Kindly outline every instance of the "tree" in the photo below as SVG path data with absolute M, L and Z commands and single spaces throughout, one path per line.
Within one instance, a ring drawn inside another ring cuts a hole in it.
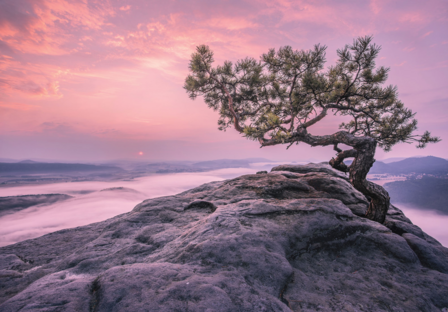
M 438 137 L 432 137 L 428 131 L 421 135 L 413 135 L 418 126 L 413 113 L 398 99 L 397 88 L 393 86 L 382 86 L 387 79 L 389 68 L 375 67 L 375 60 L 381 48 L 372 42 L 372 36 L 356 38 L 351 45 L 347 45 L 337 52 L 339 59 L 336 64 L 324 70 L 326 46 L 315 45 L 313 50 L 297 51 L 288 46 L 263 54 L 260 61 L 248 57 L 233 64 L 227 60 L 223 66 L 212 67 L 214 53 L 205 45 L 198 46 L 189 63 L 190 75 L 186 78 L 184 87 L 192 100 L 203 94 L 206 105 L 219 112 L 218 129 L 223 130 L 232 126 L 247 138 L 258 141 L 261 147 L 280 144 L 288 144 L 288 149 L 292 144 L 301 142 L 314 146 L 324 146 L 333 145 L 337 155 L 329 161 L 332 167 L 343 172 L 349 172 L 349 182 L 371 201 L 365 217 L 383 224 L 390 202 L 389 195 L 383 187 L 366 180 L 367 175 L 375 160 L 374 156 L 377 145 L 387 151 L 394 145 L 400 142 L 417 142 L 417 148 L 424 148 L 427 143 L 440 141 Z M 351 121 L 342 123 L 338 132 L 328 135 L 319 136 L 309 133 L 308 129 L 325 118 L 328 113 L 345 116 Z M 354 158 L 349 167 L 343 161 L 347 158 Z M 351 148 L 343 151 L 337 144 L 343 144 Z

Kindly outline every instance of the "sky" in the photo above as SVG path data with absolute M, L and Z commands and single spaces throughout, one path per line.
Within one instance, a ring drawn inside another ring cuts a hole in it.
M 383 46 L 376 65 L 391 67 L 388 83 L 398 87 L 400 99 L 417 114 L 420 134 L 427 130 L 442 138 L 441 142 L 422 150 L 406 144 L 396 145 L 389 154 L 378 150 L 377 159 L 423 155 L 446 157 L 448 148 L 448 1 L 442 0 L 301 1 L 273 0 L 228 1 L 182 0 L 149 1 L 145 0 L 0 0 L 0 158 L 70 161 L 101 161 L 117 159 L 129 159 L 150 161 L 171 160 L 202 160 L 222 158 L 264 157 L 276 160 L 328 160 L 335 154 L 330 147 L 311 147 L 301 144 L 286 150 L 286 146 L 259 148 L 258 143 L 246 139 L 234 131 L 220 132 L 217 128 L 217 114 L 205 105 L 202 98 L 191 101 L 183 88 L 190 57 L 197 45 L 206 44 L 215 52 L 215 64 L 221 64 L 226 60 L 234 61 L 249 56 L 257 59 L 270 49 L 288 45 L 296 49 L 309 49 L 318 43 L 327 45 L 327 65 L 333 65 L 337 59 L 336 50 L 352 42 L 357 36 L 374 35 L 374 42 Z M 336 132 L 338 120 L 329 118 L 308 130 L 315 135 Z

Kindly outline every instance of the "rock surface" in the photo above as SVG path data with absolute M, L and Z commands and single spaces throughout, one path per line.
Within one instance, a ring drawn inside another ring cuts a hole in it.
M 440 311 L 448 307 L 448 250 L 409 221 L 398 208 L 391 207 L 384 226 L 361 217 L 368 206 L 364 196 L 351 187 L 344 177 L 325 164 L 302 166 L 279 166 L 269 173 L 247 175 L 225 181 L 208 183 L 180 194 L 147 200 L 136 206 L 133 211 L 96 224 L 56 232 L 41 237 L 0 248 L 0 311 L 296 311 Z

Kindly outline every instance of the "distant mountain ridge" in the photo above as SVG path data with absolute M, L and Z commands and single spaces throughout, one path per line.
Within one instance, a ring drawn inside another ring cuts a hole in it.
M 419 209 L 428 210 L 436 210 L 448 216 L 448 207 L 446 204 L 448 201 L 448 179 L 429 177 L 425 176 L 421 179 L 410 179 L 403 181 L 396 181 L 384 184 L 384 187 L 389 193 L 392 203 L 399 205 L 400 204 L 407 204 Z
M 55 163 L 39 162 L 27 159 L 15 163 L 9 162 L 0 162 L 0 175 L 11 174 L 31 174 L 54 173 L 89 172 L 102 172 L 106 173 L 119 172 L 127 171 L 119 166 L 105 164 L 101 165 L 74 163 Z M 413 157 L 393 162 L 389 160 L 381 161 L 376 161 L 369 172 L 371 174 L 426 174 L 443 175 L 448 174 L 448 160 L 442 158 L 430 156 L 424 157 Z M 195 162 L 170 162 L 150 163 L 139 165 L 144 172 L 166 173 L 183 172 L 196 172 L 227 168 L 238 168 L 249 167 L 250 163 L 271 162 L 273 161 L 263 158 L 247 158 L 245 159 L 223 159 Z M 347 165 L 352 161 L 346 161 Z
M 407 174 L 411 173 L 422 174 L 448 174 L 448 161 L 442 158 L 431 156 L 425 157 L 419 157 L 407 158 L 403 160 L 386 164 L 386 163 L 380 161 L 376 161 L 372 167 L 369 173 L 372 174 L 382 174 L 386 173 L 391 174 Z
M 109 166 L 103 166 L 84 164 L 53 163 L 43 163 L 33 162 L 25 161 L 27 162 L 11 163 L 0 163 L 0 174 L 19 173 L 34 173 L 32 174 L 41 173 L 68 172 L 93 171 L 125 171 L 119 167 Z

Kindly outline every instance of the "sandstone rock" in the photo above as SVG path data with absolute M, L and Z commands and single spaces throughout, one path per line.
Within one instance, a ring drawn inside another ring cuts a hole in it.
M 431 269 L 436 270 L 448 274 L 448 249 L 441 246 L 435 246 L 429 243 L 425 240 L 414 235 L 410 233 L 404 233 L 402 236 L 404 237 L 410 246 L 419 258 L 421 263 L 425 266 Z
M 177 195 L 146 200 L 129 212 L 99 223 L 53 233 L 31 240 L 0 248 L 0 311 L 320 311 L 440 311 L 448 306 L 447 249 L 411 223 L 398 208 L 392 207 L 385 226 L 360 217 L 367 207 L 367 199 L 352 187 L 342 175 L 323 164 L 302 166 L 278 166 L 271 173 L 248 175 L 225 181 L 208 183 Z

